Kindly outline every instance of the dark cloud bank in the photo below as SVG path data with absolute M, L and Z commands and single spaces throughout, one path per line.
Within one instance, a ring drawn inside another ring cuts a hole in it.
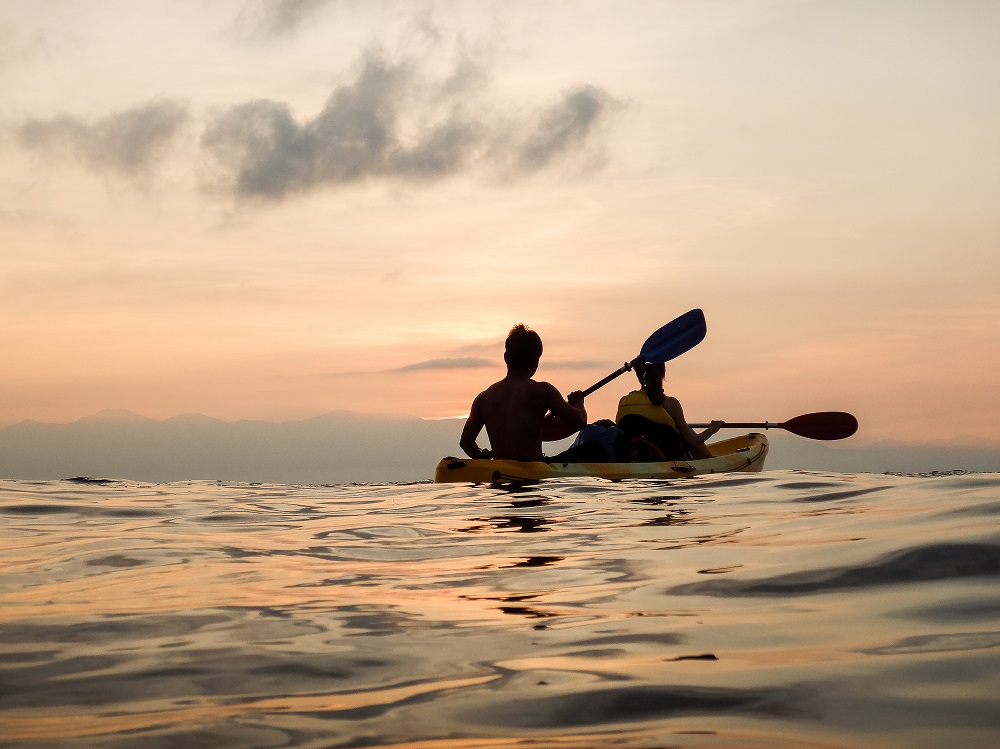
M 484 79 L 475 65 L 460 66 L 453 75 L 438 81 L 422 80 L 414 64 L 392 63 L 375 54 L 368 56 L 355 82 L 335 89 L 320 112 L 311 118 L 297 120 L 286 103 L 270 100 L 255 100 L 234 106 L 211 122 L 203 137 L 203 145 L 214 158 L 224 182 L 238 197 L 276 199 L 324 185 L 344 185 L 377 178 L 428 182 L 479 168 L 505 178 L 523 177 L 542 170 L 566 158 L 600 150 L 599 135 L 613 113 L 622 105 L 598 87 L 584 85 L 565 92 L 550 104 L 523 115 L 504 117 L 484 105 L 476 108 L 477 95 L 473 88 Z
M 277 201 L 326 186 L 343 186 L 365 181 L 427 182 L 467 173 L 499 181 L 522 178 L 568 161 L 588 166 L 600 161 L 609 124 L 623 105 L 607 92 L 593 85 L 581 85 L 562 92 L 543 105 L 523 111 L 501 109 L 488 103 L 484 94 L 488 77 L 481 66 L 464 57 L 450 73 L 438 78 L 425 76 L 414 61 L 392 62 L 379 53 L 365 54 L 355 81 L 336 87 L 320 111 L 312 117 L 297 118 L 287 102 L 259 98 L 238 104 L 210 118 L 200 139 L 202 171 L 211 174 L 212 187 L 239 199 Z M 192 116 L 185 104 L 171 100 L 157 100 L 89 122 L 69 115 L 25 121 L 18 130 L 18 142 L 27 149 L 54 155 L 72 155 L 94 172 L 129 178 L 147 177 Z

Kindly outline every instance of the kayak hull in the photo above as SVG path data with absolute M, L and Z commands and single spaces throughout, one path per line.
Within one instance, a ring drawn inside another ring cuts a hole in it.
M 594 477 L 612 480 L 684 478 L 709 474 L 736 472 L 758 472 L 762 470 L 769 446 L 765 435 L 757 432 L 709 444 L 713 457 L 708 459 L 662 462 L 570 463 L 527 462 L 503 460 L 444 458 L 436 465 L 435 483 L 499 483 L 531 481 L 544 479 L 578 477 Z

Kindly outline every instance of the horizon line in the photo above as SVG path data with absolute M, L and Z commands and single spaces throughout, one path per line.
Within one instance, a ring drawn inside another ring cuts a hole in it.
M 162 418 L 150 417 L 130 409 L 109 407 L 68 421 L 46 421 L 30 417 L 0 425 L 0 430 L 24 424 L 36 424 L 52 426 L 69 426 L 84 421 L 102 421 L 106 423 L 113 423 L 117 421 L 121 423 L 139 423 L 144 422 L 159 423 L 192 417 L 228 424 L 237 424 L 245 422 L 255 422 L 271 424 L 298 423 L 335 415 L 360 417 L 375 420 L 414 421 L 447 421 L 467 418 L 468 414 L 458 415 L 424 416 L 399 415 L 338 409 L 319 412 L 309 416 L 278 419 L 258 417 L 246 417 L 227 419 L 198 412 L 185 412 Z

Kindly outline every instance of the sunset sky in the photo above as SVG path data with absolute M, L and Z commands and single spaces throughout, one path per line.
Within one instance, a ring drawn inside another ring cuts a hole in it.
M 435 418 L 461 416 L 478 390 L 501 376 L 502 341 L 512 323 L 523 322 L 540 332 L 546 347 L 538 376 L 565 391 L 586 387 L 637 354 L 646 335 L 690 308 L 703 308 L 710 328 L 705 342 L 668 366 L 668 391 L 680 397 L 690 420 L 779 420 L 813 410 L 846 410 L 858 415 L 863 440 L 1000 439 L 1000 3 L 974 0 L 436 1 L 398 0 L 2 0 L 0 21 L 0 427 L 27 419 L 67 422 L 109 407 L 159 418 L 197 412 L 224 419 L 298 419 L 340 409 Z M 587 399 L 591 419 L 608 417 L 635 380 L 628 374 Z

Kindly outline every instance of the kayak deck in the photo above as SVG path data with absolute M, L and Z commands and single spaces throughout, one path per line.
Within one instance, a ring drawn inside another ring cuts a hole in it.
M 644 478 L 682 478 L 708 474 L 732 472 L 761 472 L 768 449 L 768 440 L 764 434 L 752 433 L 706 445 L 713 454 L 712 458 L 686 461 L 591 463 L 557 463 L 478 459 L 444 458 L 437 465 L 434 479 L 435 483 L 501 483 L 571 477 L 594 477 L 613 480 Z

